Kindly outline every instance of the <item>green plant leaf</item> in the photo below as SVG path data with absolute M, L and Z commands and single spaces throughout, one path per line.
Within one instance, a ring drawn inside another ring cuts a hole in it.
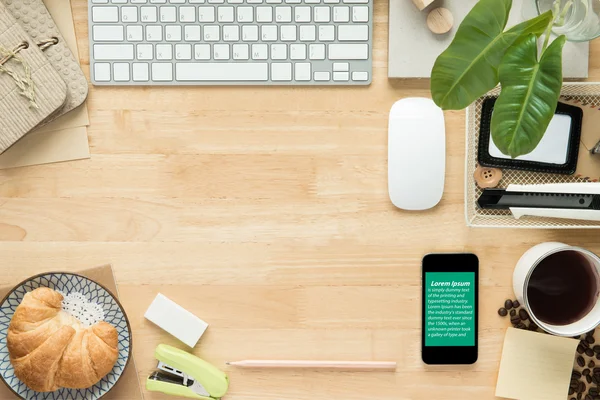
M 431 85 L 431 91 L 434 102 L 443 109 L 452 110 L 464 109 L 478 98 L 496 86 L 499 82 L 498 67 L 507 49 L 520 38 L 531 33 L 541 35 L 551 22 L 553 18 L 551 11 L 517 25 L 504 33 L 513 0 L 480 0 L 465 18 L 458 29 L 455 37 L 450 45 L 437 59 L 432 70 Z
M 565 36 L 561 36 L 552 42 L 544 52 L 538 62 L 538 53 L 537 38 L 534 34 L 516 43 L 510 48 L 500 66 L 499 73 L 502 91 L 495 105 L 491 123 L 492 139 L 500 151 L 514 158 L 529 153 L 535 149 L 544 135 L 549 124 L 555 113 L 562 85 L 562 50 L 566 40 Z

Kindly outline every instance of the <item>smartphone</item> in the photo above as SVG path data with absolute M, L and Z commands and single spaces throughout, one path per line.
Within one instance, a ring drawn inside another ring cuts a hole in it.
M 479 262 L 477 256 L 473 254 L 456 254 L 431 254 L 424 256 L 422 264 L 422 359 L 427 364 L 472 364 L 476 362 L 478 357 L 478 310 Z

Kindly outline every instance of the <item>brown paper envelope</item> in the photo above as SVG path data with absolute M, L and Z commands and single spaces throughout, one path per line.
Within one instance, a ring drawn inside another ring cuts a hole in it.
M 591 153 L 591 151 L 600 139 L 600 132 L 598 128 L 600 125 L 600 110 L 582 103 L 574 99 L 567 100 L 561 97 L 560 101 L 575 106 L 580 107 L 583 111 L 583 115 L 581 139 L 577 166 L 575 176 L 586 178 L 591 181 L 598 181 L 600 178 L 600 155 Z
M 132 353 L 132 358 L 119 380 L 112 390 L 101 399 L 103 400 L 132 400 L 143 399 L 135 365 L 135 361 Z M 118 292 L 111 265 L 104 265 L 104 266 L 78 271 L 77 273 L 87 277 L 99 283 L 109 290 L 113 294 L 118 297 Z M 0 383 L 0 399 L 10 399 L 15 398 L 14 394 L 2 383 Z M 0 287 L 0 298 L 3 298 L 14 286 Z
M 47 132 L 41 132 L 35 131 L 28 134 L 0 155 L 0 169 L 14 168 L 19 167 L 85 159 L 90 157 L 87 131 L 87 127 L 79 127 Z

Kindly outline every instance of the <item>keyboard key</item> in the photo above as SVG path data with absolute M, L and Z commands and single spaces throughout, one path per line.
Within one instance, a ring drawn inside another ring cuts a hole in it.
M 298 6 L 300 7 L 295 7 L 294 11 L 295 17 L 295 22 L 310 22 L 311 20 L 311 8 L 309 7 L 302 7 Z
M 192 4 L 201 4 L 205 3 L 205 0 L 189 0 L 189 3 Z
M 198 44 L 194 45 L 194 58 L 197 60 L 209 60 L 211 57 L 211 53 L 210 44 Z
M 288 81 L 292 80 L 292 63 L 271 63 L 271 81 Z
M 218 25 L 205 25 L 204 28 L 204 40 L 209 42 L 218 41 L 220 40 L 220 30 Z
M 309 47 L 309 58 L 312 60 L 324 60 L 325 58 L 325 45 L 323 44 L 310 44 Z
M 301 26 L 300 27 L 300 41 L 315 41 L 316 39 L 316 26 L 312 25 L 303 25 Z
M 227 0 L 227 3 L 232 4 L 243 4 L 244 2 L 244 0 Z
M 179 81 L 268 81 L 268 63 L 176 63 L 176 79 Z
M 122 7 L 121 10 L 121 21 L 124 22 L 130 23 L 134 23 L 138 22 L 138 8 L 136 7 Z
M 253 15 L 253 7 L 237 7 L 237 22 L 245 23 L 254 22 Z
M 266 0 L 266 3 L 269 4 L 280 4 L 284 1 L 280 0 Z
M 352 80 L 355 81 L 368 81 L 368 72 L 361 72 L 357 71 L 352 73 Z
M 327 4 L 339 4 L 340 2 L 340 0 L 324 0 L 324 3 Z
M 108 0 L 92 0 L 92 3 L 95 4 L 107 4 L 108 2 Z
M 95 81 L 102 82 L 107 82 L 111 80 L 111 64 L 109 63 L 95 63 L 94 66 L 94 75 Z
M 201 22 L 215 22 L 215 8 L 211 6 L 209 7 L 200 7 L 198 10 L 198 21 Z
M 336 22 L 349 22 L 350 14 L 350 8 L 347 6 L 337 6 L 333 8 L 333 21 Z
M 230 49 L 229 44 L 215 44 L 213 47 L 214 60 L 228 60 L 230 57 Z
M 153 63 L 152 66 L 152 80 L 155 81 L 160 82 L 173 81 L 173 63 Z
M 320 0 L 305 0 L 305 3 L 308 4 L 319 4 L 320 2 Z
M 290 4 L 297 4 L 301 3 L 301 0 L 285 0 L 285 3 Z
M 330 72 L 326 72 L 320 71 L 314 73 L 314 80 L 317 81 L 329 81 L 330 79 Z
M 185 40 L 188 41 L 192 41 L 196 42 L 201 40 L 201 31 L 200 26 L 196 25 L 187 25 L 189 26 L 185 26 L 184 31 Z
M 307 49 L 305 44 L 291 44 L 290 47 L 290 59 L 295 60 L 305 60 L 306 58 L 306 53 Z
M 369 4 L 367 3 L 371 0 L 343 0 L 343 3 L 350 4 Z
M 347 24 L 349 25 L 338 25 L 338 41 L 364 41 L 368 40 L 369 33 L 369 29 L 368 25 Z
M 263 41 L 276 41 L 277 39 L 277 26 L 275 25 L 265 25 L 261 26 L 261 37 Z
M 272 22 L 273 20 L 273 8 L 269 6 L 258 6 L 260 7 L 256 7 L 256 21 L 259 22 L 265 23 L 266 22 Z
M 169 3 L 174 4 L 185 4 L 186 0 L 169 0 Z
M 141 25 L 128 25 L 127 28 L 127 40 L 130 41 L 142 41 L 143 39 L 143 29 Z
M 196 11 L 195 7 L 183 6 L 179 8 L 179 21 L 185 23 L 191 23 L 196 21 Z
M 330 22 L 330 8 L 328 7 L 314 7 L 314 21 L 317 22 L 321 23 Z
M 94 44 L 94 60 L 109 60 L 111 61 L 116 60 L 133 60 L 134 56 L 134 48 L 133 44 Z
M 297 81 L 310 81 L 311 79 L 311 64 L 309 63 L 298 63 L 294 64 L 294 79 Z
M 182 27 L 179 25 L 167 25 L 165 28 L 165 37 L 166 41 L 181 41 L 182 39 Z
M 333 71 L 336 72 L 348 72 L 349 70 L 349 63 L 333 63 Z
M 334 39 L 334 32 L 335 30 L 334 25 L 320 25 L 319 28 L 319 40 L 322 41 L 333 41 Z
M 296 41 L 297 37 L 296 25 L 282 25 L 280 28 L 280 37 L 281 41 Z
M 143 4 L 147 3 L 147 0 L 130 0 L 131 4 Z
M 146 40 L 150 42 L 153 42 L 162 41 L 162 26 L 156 25 L 148 25 L 150 26 L 146 26 Z
M 239 41 L 240 39 L 239 26 L 237 25 L 224 25 L 223 28 L 223 40 L 226 41 Z
M 353 13 L 352 18 L 353 22 L 368 22 L 369 20 L 369 10 L 367 6 L 356 6 L 352 7 L 352 9 Z
M 333 80 L 336 81 L 348 81 L 349 79 L 349 72 L 333 72 Z
M 285 44 L 272 44 L 271 47 L 271 59 L 276 60 L 286 60 L 287 58 L 287 45 Z
M 114 63 L 113 66 L 113 77 L 114 81 L 119 82 L 125 82 L 130 80 L 130 76 L 129 63 Z
M 222 22 L 229 23 L 234 22 L 234 8 L 229 6 L 221 6 L 223 7 L 218 7 L 217 12 L 218 18 L 218 22 Z
M 252 59 L 257 60 L 266 60 L 268 57 L 268 45 L 264 44 L 253 44 L 252 47 Z
M 159 60 L 172 60 L 173 56 L 172 51 L 172 45 L 170 44 L 157 44 L 156 47 L 156 59 Z
M 245 25 L 243 26 L 242 27 L 242 40 L 245 41 L 258 41 L 258 26 L 254 25 Z
M 329 60 L 367 60 L 369 51 L 368 44 L 330 44 L 328 46 Z
M 151 6 L 146 6 L 140 8 L 142 22 L 151 23 L 156 23 L 157 21 L 157 7 Z
M 93 40 L 98 41 L 124 41 L 124 30 L 122 25 L 117 26 L 109 25 L 94 25 L 93 28 Z
M 119 21 L 118 11 L 118 7 L 114 7 L 110 6 L 109 7 L 101 6 L 93 6 L 92 9 L 92 21 L 100 23 L 114 23 Z
M 155 4 L 164 4 L 168 1 L 164 0 L 150 0 L 150 3 Z
M 275 8 L 276 22 L 282 22 L 280 23 L 291 22 L 292 20 L 292 8 L 288 6 L 280 6 Z
M 208 3 L 211 4 L 223 4 L 224 2 L 224 0 L 208 0 Z
M 236 60 L 248 60 L 249 58 L 249 45 L 247 44 L 234 44 L 233 47 L 233 59 Z
M 160 7 L 160 21 L 163 22 L 169 23 L 176 22 L 177 20 L 176 14 L 177 8 L 173 6 L 162 6 L 164 7 Z
M 175 58 L 178 60 L 191 60 L 192 58 L 192 48 L 191 44 L 176 44 L 175 47 Z
M 137 46 L 137 59 L 140 60 L 152 60 L 154 59 L 153 52 L 153 45 L 151 44 L 140 44 L 138 45 Z
M 264 2 L 261 0 L 247 0 L 246 3 L 249 4 L 261 4 Z

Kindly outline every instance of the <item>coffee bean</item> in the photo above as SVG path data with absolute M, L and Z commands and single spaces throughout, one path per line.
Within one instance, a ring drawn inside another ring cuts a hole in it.
M 577 400 L 582 400 L 583 394 L 584 393 L 578 393 L 577 396 Z
M 588 336 L 587 335 L 586 340 L 589 344 L 591 344 L 595 343 L 595 340 L 593 336 Z
M 507 299 L 504 304 L 504 308 L 507 310 L 509 310 L 513 308 L 513 304 L 512 300 L 508 299 Z
M 589 375 L 588 374 L 585 378 L 589 385 L 590 384 L 592 383 L 592 377 Z
M 600 380 L 598 379 L 598 375 L 594 375 L 592 378 L 593 383 L 597 385 L 600 384 Z
M 519 317 L 518 316 L 514 316 L 513 318 L 512 316 L 510 320 L 513 325 L 519 324 L 521 321 Z
M 574 370 L 572 371 L 572 375 L 571 377 L 573 378 L 580 379 L 582 375 L 583 374 L 576 370 Z M 588 372 L 589 374 L 589 369 Z
M 587 335 L 594 336 L 595 332 L 595 329 L 593 329 L 587 333 Z
M 512 317 L 516 316 L 516 310 L 512 309 L 511 311 L 510 309 L 510 316 Z
M 527 311 L 523 309 L 520 309 L 519 312 L 519 317 L 524 321 L 529 319 L 529 317 Z
M 588 364 L 589 369 L 590 368 L 594 368 L 595 366 L 595 364 L 593 360 L 590 360 Z
M 580 367 L 584 367 L 585 365 L 585 361 L 583 357 L 582 356 L 578 356 L 577 359 L 577 363 Z
M 589 357 L 593 357 L 594 355 L 594 353 L 592 349 L 589 348 L 585 350 L 585 354 Z
M 587 341 L 583 340 L 581 340 L 580 343 L 584 348 L 585 349 L 589 348 L 589 343 Z
M 585 348 L 580 344 L 579 344 L 576 349 L 579 354 L 583 354 L 585 352 Z
M 600 360 L 600 353 L 598 354 L 596 354 L 596 359 L 599 360 Z
M 513 308 L 518 309 L 520 307 L 520 303 L 516 300 L 514 301 L 513 302 Z
M 597 345 L 593 346 L 593 349 L 595 353 L 600 353 L 600 345 Z
M 581 381 L 580 380 L 577 390 L 578 393 L 583 393 L 585 391 L 586 387 L 585 383 Z
M 498 314 L 503 317 L 506 316 L 507 316 L 508 312 L 506 309 L 507 308 L 501 308 L 498 310 Z
M 584 400 L 593 400 L 593 397 L 591 395 L 587 394 L 586 394 L 584 398 Z
M 538 328 L 536 324 L 530 323 L 528 329 L 528 330 L 533 331 L 537 331 Z
M 568 393 L 569 395 L 573 395 L 575 393 L 575 389 L 571 387 L 570 386 Z
M 521 323 L 518 323 L 515 327 L 518 329 L 525 329 L 527 328 L 525 324 Z
M 595 387 L 591 387 L 589 390 L 589 394 L 593 395 L 591 396 L 596 396 L 600 394 L 599 389 Z

